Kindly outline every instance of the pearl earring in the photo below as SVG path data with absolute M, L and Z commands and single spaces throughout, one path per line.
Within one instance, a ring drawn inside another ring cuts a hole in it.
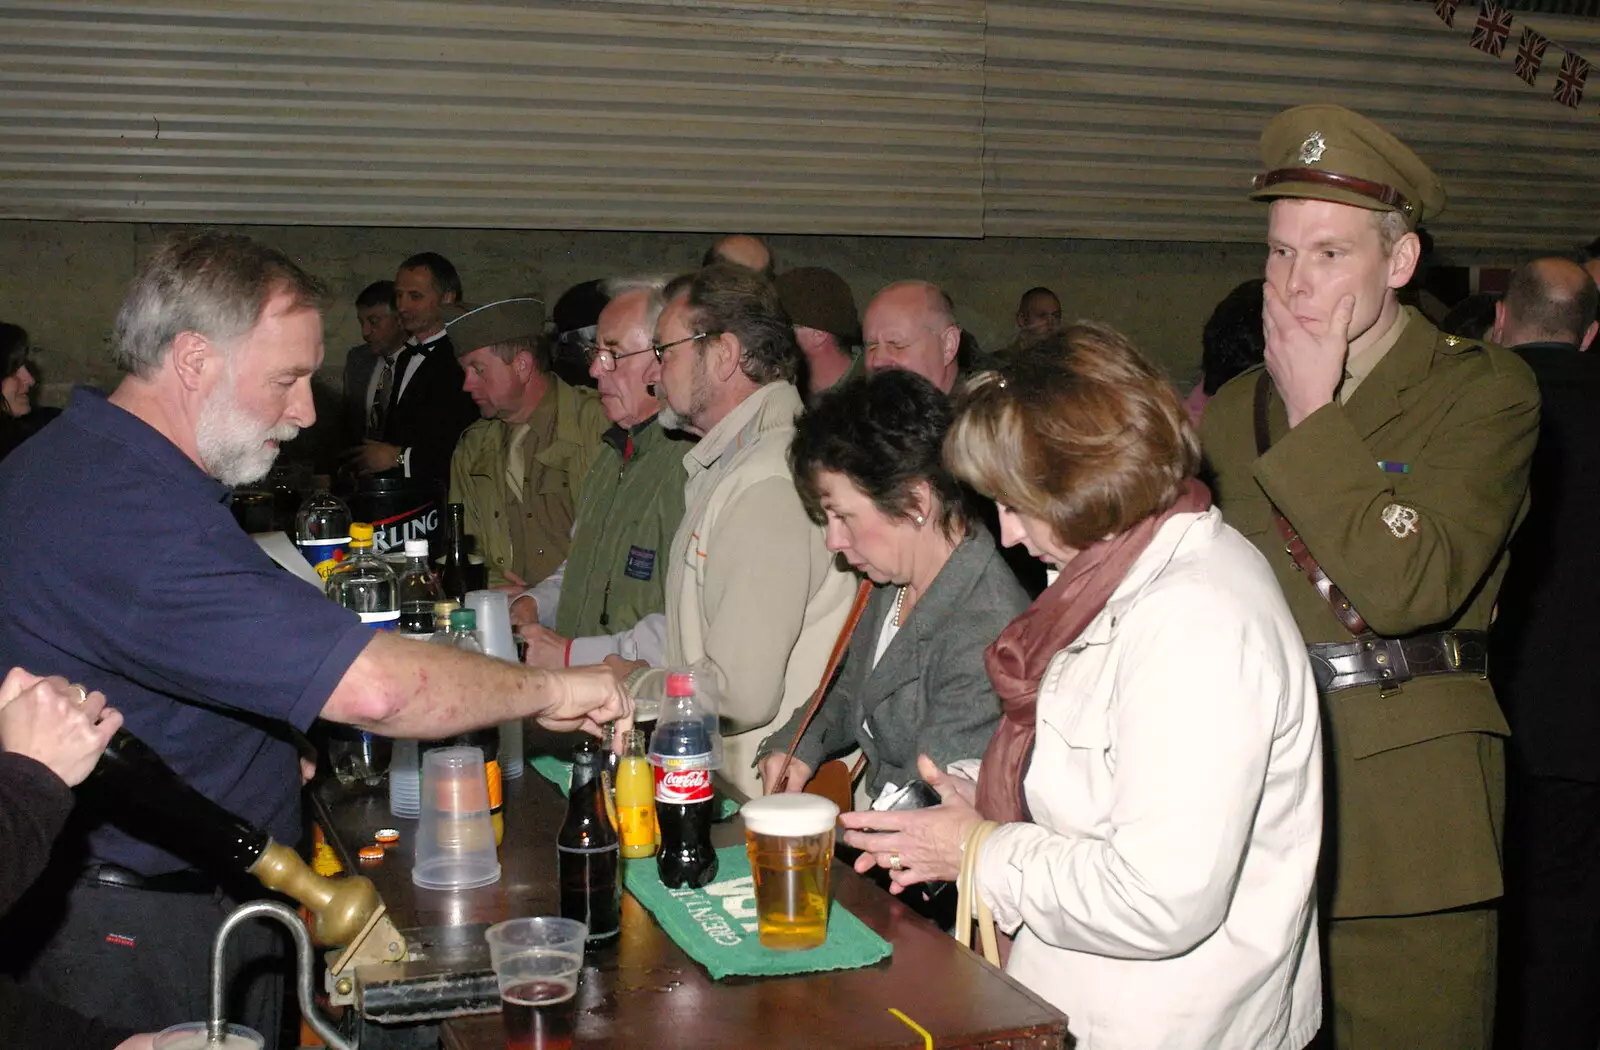
M 920 526 L 924 525 L 926 520 L 924 516 L 920 514 L 914 516 L 915 525 Z

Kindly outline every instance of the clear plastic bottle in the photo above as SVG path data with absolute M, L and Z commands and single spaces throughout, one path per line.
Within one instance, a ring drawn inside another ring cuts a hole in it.
M 424 539 L 408 539 L 404 541 L 405 562 L 398 578 L 400 609 L 400 631 L 411 636 L 424 636 L 433 634 L 436 629 L 434 606 L 442 597 L 437 578 L 429 565 L 428 554 L 428 541 Z
M 327 580 L 327 594 L 333 600 L 359 614 L 363 622 L 376 629 L 394 630 L 399 624 L 398 580 L 387 563 L 373 551 L 372 525 L 354 522 L 351 526 L 351 555 L 337 566 Z
M 296 543 L 307 560 L 326 582 L 332 570 L 347 558 L 351 539 L 352 514 L 343 502 L 331 494 L 328 475 L 316 475 L 313 484 L 313 492 L 302 504 L 296 516 Z
M 434 635 L 435 642 L 470 652 L 482 655 L 483 649 L 476 633 L 476 614 L 474 610 L 457 608 L 449 612 L 447 621 L 441 623 L 441 632 Z

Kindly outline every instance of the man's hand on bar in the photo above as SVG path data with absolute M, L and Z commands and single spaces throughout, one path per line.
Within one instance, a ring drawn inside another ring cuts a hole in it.
M 535 623 L 521 626 L 520 633 L 528 641 L 525 662 L 528 666 L 550 669 L 561 669 L 567 666 L 568 639 L 545 627 Z
M 553 731 L 568 732 L 580 730 L 596 736 L 602 735 L 602 727 L 610 721 L 616 724 L 617 738 L 625 741 L 627 730 L 632 729 L 634 706 L 622 686 L 622 680 L 610 667 L 599 665 L 554 672 L 550 675 L 552 704 L 536 717 L 540 724 Z

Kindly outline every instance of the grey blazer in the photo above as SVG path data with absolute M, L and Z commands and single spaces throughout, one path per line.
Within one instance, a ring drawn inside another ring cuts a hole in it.
M 814 770 L 824 761 L 859 746 L 867 758 L 866 783 L 874 798 L 888 780 L 900 785 L 917 778 L 916 757 L 924 752 L 942 767 L 962 758 L 981 758 L 1001 714 L 984 666 L 983 653 L 1007 625 L 1029 605 L 1029 599 L 981 523 L 975 522 L 874 667 L 873 658 L 884 622 L 893 610 L 897 587 L 877 587 L 851 639 L 844 665 L 795 754 Z M 796 710 L 787 724 L 762 742 L 761 753 L 786 750 L 804 716 L 804 707 Z

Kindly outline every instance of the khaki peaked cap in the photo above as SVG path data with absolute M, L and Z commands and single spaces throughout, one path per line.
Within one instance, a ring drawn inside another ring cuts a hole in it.
M 495 346 L 516 340 L 536 341 L 542 334 L 545 322 L 545 309 L 542 301 L 532 297 L 519 297 L 499 301 L 475 308 L 465 309 L 446 323 L 446 330 L 458 357 L 484 347 Z
M 1444 211 L 1447 199 L 1443 183 L 1411 149 L 1369 118 L 1341 106 L 1315 103 L 1285 110 L 1271 120 L 1261 136 L 1260 151 L 1264 172 L 1255 178 L 1250 198 L 1261 201 L 1287 197 L 1327 200 L 1376 211 L 1391 210 L 1403 214 L 1411 227 Z

